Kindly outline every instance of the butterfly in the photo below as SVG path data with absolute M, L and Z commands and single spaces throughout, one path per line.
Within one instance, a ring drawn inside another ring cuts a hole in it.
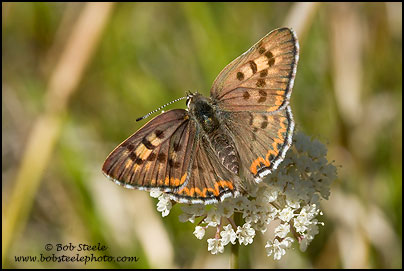
M 197 93 L 189 93 L 186 97 L 187 109 L 173 109 L 160 114 L 151 120 L 112 151 L 106 159 L 102 168 L 104 174 L 116 183 L 127 188 L 151 191 L 162 191 L 168 194 L 172 200 L 183 203 L 195 203 L 210 204 L 222 201 L 228 197 L 235 197 L 245 192 L 247 186 L 259 183 L 263 177 L 274 171 L 284 158 L 287 150 L 291 144 L 294 127 L 294 122 L 289 102 L 294 82 L 299 55 L 299 45 L 295 32 L 288 28 L 279 28 L 270 32 L 252 47 L 225 67 L 216 78 L 210 92 L 210 98 Z

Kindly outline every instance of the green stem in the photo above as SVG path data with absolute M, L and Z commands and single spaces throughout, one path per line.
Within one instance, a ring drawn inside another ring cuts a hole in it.
M 230 264 L 230 268 L 235 269 L 239 269 L 239 246 L 240 248 L 239 242 L 235 241 L 237 242 L 233 245 L 232 243 L 231 250 L 231 255 Z M 242 224 L 242 214 L 237 212 L 233 214 L 234 221 L 236 226 L 238 226 Z

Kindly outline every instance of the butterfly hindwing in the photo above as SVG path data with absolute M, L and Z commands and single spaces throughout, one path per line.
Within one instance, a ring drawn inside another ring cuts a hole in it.
M 148 190 L 155 188 L 165 191 L 170 191 L 184 184 L 187 179 L 187 170 L 191 161 L 192 149 L 195 138 L 195 126 L 191 125 L 186 111 L 182 109 L 174 109 L 166 112 L 154 118 L 146 124 L 138 131 L 126 140 L 113 151 L 107 158 L 103 166 L 103 173 L 119 184 L 129 188 L 134 188 Z
M 197 137 L 195 149 L 195 154 L 192 165 L 189 170 L 190 174 L 190 178 L 186 185 L 174 191 L 169 192 L 172 198 L 177 201 L 187 203 L 202 203 L 207 204 L 220 201 L 227 197 L 232 196 L 238 193 L 238 187 L 241 182 L 238 176 L 232 173 L 221 164 L 217 157 L 209 147 L 209 144 L 203 136 L 199 135 Z
M 216 79 L 211 90 L 211 97 L 217 101 L 222 110 L 237 111 L 272 112 L 284 107 L 287 105 L 293 85 L 298 59 L 298 53 L 299 47 L 295 33 L 290 28 L 280 28 L 272 31 L 251 48 L 245 53 L 226 66 Z
M 240 161 L 244 168 L 244 172 L 248 172 L 256 181 L 260 181 L 262 177 L 272 172 L 284 158 L 285 154 L 291 143 L 294 126 L 292 114 L 289 105 L 285 108 L 273 113 L 239 112 L 233 112 L 226 122 L 227 127 L 233 134 L 233 139 L 236 145 L 240 157 Z

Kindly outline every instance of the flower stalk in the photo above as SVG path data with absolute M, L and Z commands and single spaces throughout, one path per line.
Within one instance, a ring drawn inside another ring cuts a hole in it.
M 231 249 L 230 268 L 233 269 L 239 269 L 239 251 L 240 245 L 238 242 L 234 242 L 236 243 L 232 244 Z M 233 228 L 234 226 L 236 227 L 235 230 L 237 229 L 237 226 L 242 225 L 242 214 L 238 212 L 235 212 L 233 216 Z

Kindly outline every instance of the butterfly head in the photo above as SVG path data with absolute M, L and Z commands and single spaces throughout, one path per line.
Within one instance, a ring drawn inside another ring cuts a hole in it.
M 193 93 L 191 91 L 187 91 L 186 100 L 186 105 L 189 111 L 190 109 L 190 107 L 192 103 L 194 103 L 195 100 L 199 98 L 197 97 L 202 95 L 197 92 Z
M 199 123 L 206 132 L 211 132 L 216 129 L 219 125 L 217 117 L 215 111 L 215 109 L 210 98 L 205 97 L 198 93 L 191 93 L 187 95 L 187 105 L 189 114 Z

